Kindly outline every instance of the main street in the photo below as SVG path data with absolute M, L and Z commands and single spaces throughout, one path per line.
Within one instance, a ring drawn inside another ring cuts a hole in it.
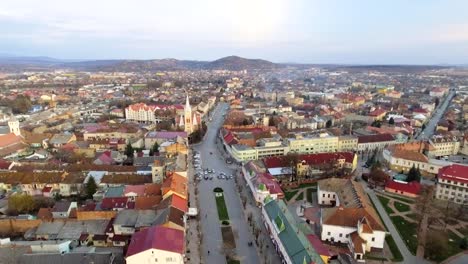
M 448 95 L 444 98 L 444 100 L 435 110 L 432 116 L 428 122 L 427 121 L 425 129 L 416 137 L 416 140 L 425 139 L 427 139 L 431 137 L 434 133 L 437 125 L 440 120 L 445 112 L 449 104 L 452 100 L 455 95 L 455 91 L 451 90 L 450 90 Z
M 215 173 L 208 175 L 213 177 L 213 180 L 203 180 L 197 181 L 200 219 L 202 234 L 202 246 L 201 251 L 203 263 L 225 263 L 225 253 L 222 248 L 223 244 L 213 189 L 220 186 L 224 191 L 225 200 L 228 210 L 230 221 L 234 234 L 236 246 L 236 254 L 243 263 L 260 263 L 259 259 L 255 246 L 248 246 L 248 242 L 253 241 L 254 237 L 248 229 L 248 225 L 245 219 L 243 210 L 234 179 L 219 179 L 215 176 L 222 172 L 228 175 L 235 175 L 235 171 L 227 164 L 216 146 L 216 139 L 218 131 L 224 121 L 224 116 L 228 109 L 228 105 L 220 102 L 213 112 L 212 120 L 208 125 L 208 130 L 202 142 L 194 146 L 193 149 L 199 152 L 201 157 L 201 167 L 207 169 L 213 169 Z

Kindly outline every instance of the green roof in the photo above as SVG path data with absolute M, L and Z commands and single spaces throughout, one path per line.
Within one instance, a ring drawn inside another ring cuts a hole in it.
M 278 228 L 279 233 L 278 236 L 289 257 L 294 264 L 313 263 L 324 264 L 319 254 L 315 250 L 303 233 L 297 226 L 297 223 L 288 209 L 283 200 L 271 200 L 263 206 L 269 218 Z

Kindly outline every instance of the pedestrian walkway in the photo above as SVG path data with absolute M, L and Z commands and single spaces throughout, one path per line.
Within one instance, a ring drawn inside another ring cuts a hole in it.
M 385 225 L 387 226 L 388 230 L 394 239 L 396 244 L 402 255 L 404 259 L 404 263 L 429 263 L 429 262 L 419 257 L 412 255 L 406 246 L 405 242 L 402 239 L 398 231 L 393 224 L 393 223 L 380 202 L 376 195 L 374 191 L 367 189 L 370 198 L 373 202 Z

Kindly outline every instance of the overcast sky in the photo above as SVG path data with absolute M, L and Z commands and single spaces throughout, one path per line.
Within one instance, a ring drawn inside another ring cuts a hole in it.
M 0 0 L 0 53 L 25 56 L 46 56 L 71 59 L 145 59 L 166 58 L 211 60 L 230 55 L 267 59 L 276 62 L 387 64 L 468 64 L 468 0 L 462 0 L 249 0 L 79 0 Z

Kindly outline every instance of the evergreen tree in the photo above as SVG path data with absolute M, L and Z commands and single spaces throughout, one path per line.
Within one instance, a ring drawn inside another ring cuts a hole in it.
M 153 146 L 150 150 L 150 155 L 154 155 L 154 154 L 159 152 L 159 145 L 156 141 Z
M 90 177 L 87 183 L 86 184 L 86 189 L 85 187 L 87 198 L 91 199 L 96 192 L 97 190 L 97 185 L 95 181 L 94 177 L 90 176 Z
M 129 158 L 134 156 L 133 155 L 134 150 L 130 143 L 128 143 L 125 149 L 125 153 L 124 151 L 125 155 Z
M 393 125 L 395 122 L 393 117 L 390 118 L 388 123 L 391 125 Z

